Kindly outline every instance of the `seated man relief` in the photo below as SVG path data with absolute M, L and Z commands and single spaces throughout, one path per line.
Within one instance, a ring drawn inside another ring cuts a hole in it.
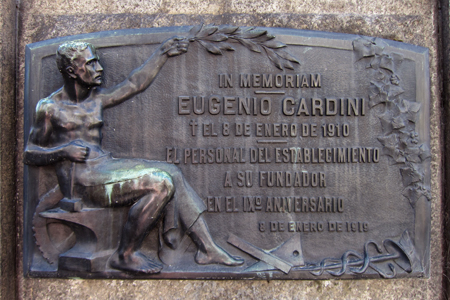
M 198 195 L 186 181 L 180 170 L 175 165 L 141 159 L 124 159 L 114 158 L 101 148 L 101 130 L 103 123 L 103 110 L 120 104 L 149 87 L 169 57 L 181 55 L 187 51 L 189 41 L 175 37 L 164 42 L 143 65 L 136 69 L 121 83 L 110 88 L 101 88 L 103 70 L 93 45 L 82 42 L 70 42 L 60 45 L 57 51 L 57 64 L 65 85 L 37 104 L 35 118 L 24 154 L 24 162 L 29 165 L 41 166 L 54 165 L 60 189 L 66 200 L 80 198 L 85 206 L 111 208 L 122 206 L 130 206 L 128 218 L 123 227 L 118 248 L 109 260 L 110 267 L 128 272 L 157 273 L 163 269 L 159 262 L 147 258 L 140 250 L 143 241 L 149 231 L 153 227 L 165 210 L 172 210 L 176 206 L 180 207 L 175 211 L 166 212 L 166 217 L 178 218 L 197 247 L 195 261 L 199 264 L 221 264 L 229 266 L 243 265 L 243 259 L 232 256 L 215 243 L 201 214 L 205 211 L 205 205 Z M 168 245 L 175 247 L 176 243 L 168 233 L 171 228 L 164 228 L 164 239 Z M 171 200 L 175 205 L 166 206 Z

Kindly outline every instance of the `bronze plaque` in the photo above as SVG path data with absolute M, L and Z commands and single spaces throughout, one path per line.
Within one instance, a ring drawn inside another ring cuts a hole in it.
M 27 45 L 26 56 L 24 182 L 24 272 L 34 277 L 246 279 L 295 279 L 429 277 L 430 210 L 429 91 L 428 50 L 422 47 L 371 37 L 276 28 L 242 28 L 235 26 L 197 25 L 182 27 L 113 31 L 60 38 Z

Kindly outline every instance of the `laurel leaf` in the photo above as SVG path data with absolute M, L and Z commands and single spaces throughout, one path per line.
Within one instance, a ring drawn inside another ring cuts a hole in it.
M 236 39 L 244 46 L 254 52 L 261 53 L 260 47 L 255 43 L 250 40 L 238 38 Z
M 219 33 L 228 34 L 232 34 L 236 32 L 239 28 L 240 27 L 236 26 L 222 25 L 221 27 L 220 25 L 217 32 Z
M 265 50 L 269 58 L 274 64 L 275 66 L 281 70 L 283 70 L 283 67 L 280 61 L 274 51 L 271 49 L 264 47 Z
M 271 41 L 267 41 L 263 43 L 263 45 L 270 48 L 275 49 L 286 47 L 286 44 L 283 43 L 279 41 L 269 40 Z
M 206 37 L 215 33 L 218 29 L 218 27 L 216 26 L 210 25 L 206 25 L 208 26 L 203 26 L 203 27 L 196 36 L 197 37 Z
M 219 42 L 227 40 L 228 38 L 225 34 L 219 33 L 216 32 L 216 33 L 205 38 L 205 39 L 210 41 Z
M 221 50 L 217 47 L 211 43 L 203 41 L 204 40 L 198 40 L 198 41 L 202 46 L 206 48 L 207 51 L 213 54 L 217 55 L 221 55 L 223 54 Z
M 265 30 L 252 30 L 250 31 L 246 31 L 239 35 L 241 36 L 238 37 L 246 39 L 251 39 L 256 38 L 263 35 L 267 34 L 267 31 Z
M 287 60 L 282 59 L 283 63 L 283 66 L 288 69 L 293 70 L 294 70 L 294 68 L 291 62 Z
M 283 50 L 282 51 L 281 49 L 276 51 L 277 55 L 278 55 L 283 58 L 290 61 L 295 63 L 300 64 L 300 63 L 297 59 L 287 52 Z
M 267 34 L 259 36 L 259 37 L 252 39 L 252 40 L 256 42 L 263 43 L 267 41 L 271 40 L 275 38 L 275 36 L 268 33 Z
M 203 26 L 203 23 L 201 23 L 201 24 L 193 26 L 190 30 L 189 33 L 189 38 L 192 38 L 196 36 L 201 30 Z
M 235 50 L 229 43 L 225 42 L 221 42 L 220 44 L 219 42 L 219 48 L 222 50 L 231 51 L 235 51 Z

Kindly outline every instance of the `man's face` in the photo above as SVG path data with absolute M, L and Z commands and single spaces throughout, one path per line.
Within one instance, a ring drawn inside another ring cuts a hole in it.
M 87 86 L 97 86 L 101 85 L 102 81 L 102 75 L 103 69 L 99 61 L 97 54 L 89 47 L 79 53 L 81 54 L 73 61 L 73 77 L 81 84 Z

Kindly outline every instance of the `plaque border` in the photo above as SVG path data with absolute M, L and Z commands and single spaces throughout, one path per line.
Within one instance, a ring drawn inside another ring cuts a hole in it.
M 27 45 L 25 53 L 25 82 L 24 105 L 24 140 L 26 145 L 35 107 L 39 100 L 42 60 L 47 57 L 54 55 L 58 46 L 64 42 L 78 40 L 89 42 L 95 41 L 96 48 L 115 47 L 135 45 L 146 45 L 157 44 L 174 35 L 181 35 L 187 33 L 192 26 L 115 30 L 69 36 L 43 41 Z M 387 52 L 402 49 L 402 54 L 415 62 L 416 84 L 416 101 L 427 105 L 422 105 L 416 130 L 419 134 L 420 141 L 430 146 L 430 86 L 429 53 L 428 48 L 384 39 L 369 37 L 364 38 L 381 41 L 387 45 L 385 49 Z M 289 45 L 310 46 L 353 51 L 353 41 L 363 37 L 358 35 L 282 28 L 259 28 L 264 29 L 275 35 L 279 41 Z M 68 277 L 64 272 L 58 272 L 52 275 L 42 271 L 31 270 L 31 262 L 35 245 L 31 230 L 31 222 L 34 209 L 28 205 L 30 198 L 37 196 L 35 191 L 31 191 L 27 189 L 30 183 L 30 168 L 25 165 L 23 171 L 24 188 L 23 261 L 23 268 L 24 276 L 37 277 Z M 416 245 L 416 250 L 420 257 L 423 273 L 411 275 L 403 274 L 395 278 L 406 277 L 430 277 L 430 248 L 431 206 L 430 201 L 418 200 L 415 209 L 415 234 L 413 240 L 421 240 L 426 242 Z M 178 272 L 155 277 L 147 276 L 134 277 L 129 275 L 107 276 L 103 273 L 87 275 L 83 278 L 141 278 L 204 279 L 206 275 L 193 272 Z M 206 279 L 268 279 L 264 276 L 255 278 L 253 274 L 235 273 L 231 271 L 226 273 L 218 272 L 207 273 Z M 431 187 L 431 165 L 427 162 L 426 175 L 426 184 Z M 292 276 L 288 278 L 284 278 L 283 274 L 275 275 L 269 279 L 299 279 Z M 336 279 L 355 279 L 354 275 L 344 274 Z M 361 276 L 359 278 L 380 278 L 370 274 Z M 314 277 L 308 275 L 307 278 L 300 278 L 307 280 Z M 331 277 L 325 276 L 317 279 L 328 279 Z

